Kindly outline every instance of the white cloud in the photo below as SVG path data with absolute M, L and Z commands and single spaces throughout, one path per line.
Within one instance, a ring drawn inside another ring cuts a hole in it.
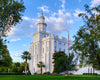
M 34 27 L 31 23 L 30 28 L 34 28 Z
M 31 21 L 31 18 L 27 17 L 28 16 L 23 16 L 22 19 L 24 20 Z
M 72 24 L 73 22 L 71 14 L 65 11 L 64 12 L 61 8 L 61 10 L 58 10 L 58 12 L 53 14 L 56 14 L 49 17 L 46 17 L 46 21 L 48 26 L 47 28 L 48 32 L 54 32 L 58 34 L 59 33 L 61 33 L 69 30 L 70 29 L 69 24 Z
M 52 12 L 51 16 L 47 17 L 44 18 L 46 18 L 46 22 L 48 26 L 47 27 L 47 31 L 53 33 L 61 34 L 62 33 L 70 30 L 70 26 L 69 25 L 73 23 L 72 16 L 69 12 L 66 12 L 65 7 L 65 0 L 59 0 L 62 2 L 61 7 L 63 9 L 60 9 L 56 12 Z
M 22 39 L 19 38 L 15 39 L 11 39 L 10 42 L 13 42 L 21 40 Z
M 21 57 L 23 51 L 14 51 L 14 54 L 11 55 L 13 59 L 13 62 L 23 62 L 23 59 Z
M 73 22 L 73 20 L 69 20 L 66 22 L 72 24 Z
M 80 17 L 78 15 L 81 13 L 85 13 L 85 12 L 78 9 L 76 9 L 74 14 L 73 12 L 73 14 L 74 16 L 78 18 Z
M 62 7 L 64 10 L 65 6 L 65 0 L 61 0 L 62 2 L 61 8 Z
M 53 12 L 52 11 L 48 10 L 48 6 L 43 6 L 38 8 L 38 9 L 43 8 L 45 14 L 45 12 L 50 12 L 48 11 L 52 12 L 51 14 L 50 13 L 47 13 L 51 15 L 48 16 L 49 17 L 44 17 L 46 18 L 46 22 L 48 26 L 47 27 L 47 31 L 53 33 L 51 32 L 55 33 L 59 34 L 57 33 L 61 34 L 62 32 L 70 30 L 70 26 L 69 25 L 73 23 L 72 16 L 69 12 L 66 12 L 65 7 L 65 0 L 60 0 L 62 1 L 61 7 L 62 8 L 57 11 L 58 12 Z M 23 22 L 20 23 L 22 24 L 18 24 L 14 29 L 16 30 L 11 29 L 13 30 L 9 33 L 10 35 L 8 36 L 12 36 L 17 37 L 15 36 L 19 37 L 24 36 L 22 37 L 27 36 L 31 36 L 32 38 L 33 33 L 36 32 L 37 28 L 36 23 L 38 22 L 38 18 L 36 19 L 37 18 L 32 18 L 25 16 L 23 17 L 21 18 L 23 18 Z M 17 27 L 17 31 L 16 29 Z
M 29 17 L 25 16 L 21 18 L 23 18 L 23 21 L 19 24 L 16 25 L 18 26 L 15 26 L 8 32 L 7 33 L 8 36 L 15 37 L 21 37 L 28 36 L 32 36 L 32 35 L 34 31 L 35 29 L 36 31 L 37 25 L 36 27 L 36 22 L 39 20 L 31 18 Z
M 39 7 L 37 8 L 44 11 L 43 12 L 49 13 L 50 12 L 48 8 L 48 6 L 44 6 L 46 5 Z
M 92 0 L 91 3 L 91 7 L 94 7 L 100 5 L 100 0 Z

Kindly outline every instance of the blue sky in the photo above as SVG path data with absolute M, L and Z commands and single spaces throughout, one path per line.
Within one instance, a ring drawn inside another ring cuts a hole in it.
M 7 43 L 8 47 L 9 52 L 10 50 L 11 57 L 12 57 L 14 62 L 23 62 L 23 60 L 21 58 L 22 52 L 25 51 L 29 50 L 30 44 L 33 41 L 32 34 L 36 32 L 37 31 L 37 27 L 36 24 L 38 20 L 39 14 L 40 16 L 41 12 L 42 9 L 46 20 L 47 25 L 47 32 L 61 36 L 63 36 L 67 38 L 68 34 L 68 30 L 70 35 L 70 40 L 74 41 L 73 36 L 76 35 L 76 34 L 80 27 L 81 26 L 85 23 L 82 22 L 82 19 L 77 16 L 79 13 L 84 12 L 85 12 L 84 7 L 85 4 L 87 4 L 91 7 L 92 7 L 96 6 L 100 4 L 100 0 L 23 0 L 26 8 L 25 12 L 23 14 L 24 16 L 22 17 L 23 21 L 19 24 L 18 24 L 12 28 L 12 30 L 8 33 L 8 37 L 7 38 L 10 42 L 11 43 Z

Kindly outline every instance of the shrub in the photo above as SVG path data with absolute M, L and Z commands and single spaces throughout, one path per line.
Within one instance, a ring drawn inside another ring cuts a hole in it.
M 70 75 L 73 75 L 73 73 L 70 73 Z
M 29 70 L 27 74 L 30 75 L 31 75 L 30 71 Z
M 37 75 L 36 71 L 34 74 L 35 75 Z
M 49 75 L 50 75 L 50 72 L 45 72 L 42 74 Z

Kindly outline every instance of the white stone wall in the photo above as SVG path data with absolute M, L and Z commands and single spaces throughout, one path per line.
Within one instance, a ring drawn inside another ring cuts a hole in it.
M 53 71 L 53 62 L 52 64 L 53 61 L 52 56 L 53 58 L 53 53 L 56 51 L 64 51 L 64 49 L 66 54 L 67 52 L 67 40 L 63 38 L 59 38 L 59 37 L 52 35 L 51 37 L 51 35 L 43 37 L 44 33 L 43 35 L 41 34 L 37 34 L 40 35 L 41 39 L 40 37 L 41 40 L 39 40 L 33 36 L 34 37 L 33 40 L 34 38 L 33 42 L 34 41 L 31 45 L 30 47 L 30 51 L 32 58 L 30 62 L 30 69 L 32 74 L 36 72 L 37 73 L 41 72 L 40 71 L 40 70 L 37 66 L 37 64 L 40 62 L 38 61 L 42 61 L 45 65 L 45 69 L 44 67 L 43 72 L 47 72 L 48 71 L 52 73 Z M 37 36 L 36 34 L 35 36 Z M 36 39 L 38 40 L 35 40 Z

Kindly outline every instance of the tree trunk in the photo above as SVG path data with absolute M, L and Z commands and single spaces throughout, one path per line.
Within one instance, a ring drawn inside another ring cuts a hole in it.
M 26 58 L 25 65 L 25 75 L 27 75 L 27 60 Z
M 8 69 L 8 74 L 9 72 L 9 67 Z
M 42 74 L 42 66 L 40 69 L 40 73 Z

